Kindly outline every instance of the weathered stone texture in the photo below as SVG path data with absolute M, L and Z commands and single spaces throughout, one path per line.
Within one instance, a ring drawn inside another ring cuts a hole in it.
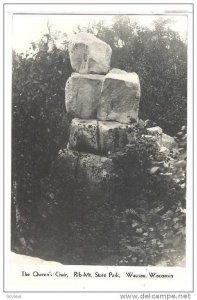
M 156 137 L 157 140 L 160 146 L 162 146 L 162 136 L 163 130 L 158 126 L 153 127 L 147 128 L 147 130 L 148 134 L 149 134 Z
M 124 71 L 117 69 L 112 69 L 105 77 L 102 85 L 101 98 L 99 104 L 98 111 L 97 115 L 98 119 L 105 121 L 106 120 L 117 121 L 121 123 L 125 123 L 129 124 L 138 120 L 138 115 L 140 95 L 140 84 L 138 75 L 135 73 L 128 73 Z
M 166 155 L 167 157 L 170 153 L 170 150 L 167 148 L 163 146 L 160 148 L 160 152 Z
M 144 134 L 146 135 L 142 134 L 142 137 L 146 139 L 148 141 L 152 142 L 152 144 L 156 146 L 156 147 L 159 152 L 161 148 L 161 146 L 158 142 L 158 140 L 156 136 L 152 135 L 148 134 L 150 135 Z
M 174 138 L 164 133 L 162 135 L 162 145 L 170 150 L 174 149 L 172 148 L 177 148 L 178 146 L 178 145 Z
M 78 177 L 77 179 L 79 183 L 83 182 L 91 188 L 94 189 L 97 185 L 102 183 L 103 182 L 104 182 L 110 178 L 113 172 L 113 164 L 112 160 L 106 157 L 100 156 L 98 155 L 81 153 L 79 157 L 78 170 Z
M 109 121 L 100 121 L 98 122 L 99 126 L 99 144 L 100 150 L 102 154 L 105 154 L 118 151 L 126 145 L 132 142 L 136 139 L 136 133 L 132 126 L 133 125 L 122 124 L 117 122 Z
M 84 32 L 79 33 L 74 35 L 69 43 L 68 48 L 71 64 L 73 70 L 79 73 L 88 73 L 105 74 L 109 71 L 112 51 L 110 46 L 104 42 L 97 38 L 92 34 Z
M 86 120 L 82 119 L 74 118 L 71 123 L 69 141 L 69 149 L 76 150 L 82 152 L 95 153 L 100 155 L 106 155 L 112 152 L 118 151 L 123 147 L 128 144 L 132 142 L 136 139 L 136 132 L 133 127 L 133 125 L 123 124 L 117 122 L 109 121 Z
M 58 154 L 62 156 L 61 157 L 61 167 L 60 167 L 65 174 L 69 174 L 69 178 L 74 182 L 79 184 L 79 186 L 86 187 L 91 190 L 94 191 L 98 185 L 104 183 L 112 176 L 113 172 L 113 164 L 112 159 L 103 156 L 87 153 L 82 153 L 68 149 L 64 149 Z
M 97 137 L 98 139 L 97 132 L 98 131 L 97 124 L 97 120 L 86 120 L 76 118 L 72 120 L 70 128 L 69 144 L 69 148 L 75 150 L 83 152 L 98 152 L 98 144 Z
M 75 116 L 84 119 L 96 119 L 98 105 L 101 94 L 101 87 L 104 76 L 103 75 L 83 74 L 73 73 L 66 83 L 65 96 L 66 108 L 67 112 L 71 113 Z

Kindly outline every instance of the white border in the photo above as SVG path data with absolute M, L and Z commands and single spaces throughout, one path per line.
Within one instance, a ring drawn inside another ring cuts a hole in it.
M 178 281 L 174 282 L 162 283 L 150 283 L 150 288 L 141 283 L 135 283 L 135 286 L 131 286 L 128 282 L 124 281 L 121 285 L 113 281 L 111 284 L 109 280 L 105 283 L 95 283 L 91 282 L 91 285 L 86 282 L 69 282 L 66 287 L 64 282 L 63 287 L 57 285 L 58 291 L 63 290 L 85 290 L 98 290 L 128 291 L 135 290 L 142 291 L 147 290 L 160 291 L 162 286 L 163 291 L 191 291 L 193 281 L 191 272 L 193 264 L 192 255 L 192 232 L 191 230 L 193 222 L 192 217 L 193 206 L 192 201 L 193 181 L 192 166 L 192 131 L 193 126 L 192 119 L 193 97 L 192 93 L 193 89 L 193 59 L 192 55 L 193 51 L 192 41 L 193 33 L 192 35 L 193 22 L 191 13 L 192 9 L 191 5 L 171 5 L 167 4 L 163 5 L 151 5 L 142 3 L 144 5 L 131 5 L 121 4 L 113 5 L 109 4 L 89 5 L 55 5 L 9 5 L 5 6 L 5 24 L 6 34 L 4 42 L 5 44 L 5 96 L 4 100 L 5 110 L 5 169 L 4 177 L 5 181 L 5 197 L 4 201 L 5 207 L 5 244 L 6 248 L 5 255 L 5 275 L 6 283 L 5 288 L 8 290 L 13 290 L 13 285 L 15 285 L 14 290 L 21 290 L 25 291 L 29 284 L 32 286 L 32 290 L 46 290 L 43 283 L 41 287 L 36 284 L 24 282 L 21 283 L 18 277 L 16 286 L 13 281 L 12 275 L 17 274 L 18 270 L 13 268 L 9 263 L 10 235 L 10 199 L 11 191 L 10 187 L 11 177 L 11 123 L 11 51 L 12 27 L 11 25 L 13 13 L 55 13 L 59 14 L 66 13 L 74 13 L 89 14 L 93 13 L 102 14 L 108 13 L 113 14 L 127 13 L 134 14 L 134 12 L 138 14 L 152 14 L 165 13 L 170 11 L 175 13 L 188 15 L 188 27 L 190 34 L 188 38 L 188 167 L 187 190 L 187 208 L 189 217 L 187 219 L 187 265 L 186 269 L 182 268 L 171 268 L 173 273 L 177 275 Z M 52 284 L 46 281 L 46 286 L 48 291 L 53 289 Z M 116 267 L 119 269 L 131 269 L 131 267 Z M 77 270 L 81 269 L 84 270 L 85 266 L 78 266 Z M 95 269 L 102 269 L 106 270 L 106 268 L 100 266 Z M 138 267 L 138 269 L 148 269 L 143 267 Z M 72 269 L 72 265 L 65 269 Z M 92 266 L 87 269 L 94 268 L 95 267 Z M 110 267 L 110 269 L 115 267 Z

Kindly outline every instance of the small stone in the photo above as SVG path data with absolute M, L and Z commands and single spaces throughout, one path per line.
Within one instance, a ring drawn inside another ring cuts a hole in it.
M 153 175 L 158 174 L 160 170 L 160 168 L 158 167 L 152 167 L 150 170 L 150 174 Z
M 86 73 L 105 74 L 109 71 L 112 51 L 109 45 L 103 41 L 97 38 L 92 34 L 85 32 L 80 32 L 80 33 L 73 35 L 69 43 L 68 48 L 71 64 L 73 70 L 79 73 Z
M 142 233 L 143 232 L 142 228 L 137 228 L 136 231 L 136 233 Z
M 156 127 L 147 128 L 148 135 L 149 134 L 155 136 L 160 146 L 162 145 L 162 134 L 163 130 L 158 126 L 154 126 Z
M 178 144 L 176 142 L 174 138 L 164 133 L 162 135 L 162 146 L 168 148 L 170 150 L 172 150 L 174 148 L 178 148 Z
M 137 261 L 137 257 L 133 257 L 131 258 L 132 262 L 136 263 Z
M 135 222 L 131 225 L 132 228 L 136 228 L 139 224 Z
M 115 121 L 128 124 L 134 122 L 138 121 L 138 115 L 140 95 L 140 84 L 138 75 L 135 73 L 128 73 L 124 71 L 117 69 L 112 69 L 105 77 L 102 86 L 101 96 L 97 115 L 98 119 L 104 121 Z
M 167 156 L 170 154 L 170 150 L 167 148 L 163 146 L 161 147 L 159 152 L 162 153 Z

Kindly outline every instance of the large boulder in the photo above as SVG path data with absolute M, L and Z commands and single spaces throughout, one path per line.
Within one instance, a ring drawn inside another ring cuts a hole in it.
M 174 148 L 178 148 L 178 145 L 174 138 L 164 133 L 162 135 L 162 146 L 168 148 L 170 150 L 172 150 Z
M 98 129 L 97 124 L 97 120 L 86 120 L 76 118 L 72 120 L 70 128 L 69 145 L 69 149 L 78 150 L 76 151 L 85 152 L 98 152 L 98 139 L 97 133 Z
M 110 46 L 104 42 L 97 38 L 92 34 L 84 32 L 79 33 L 74 35 L 71 39 L 69 43 L 68 48 L 71 64 L 74 71 L 80 73 L 88 73 L 105 74 L 109 71 L 112 51 Z
M 162 128 L 158 127 L 160 126 L 157 126 L 148 128 L 147 129 L 148 134 L 153 136 L 156 137 L 157 141 L 161 147 L 162 145 L 162 135 L 163 131 Z
M 104 77 L 103 75 L 83 74 L 73 73 L 66 83 L 65 94 L 66 110 L 74 116 L 84 119 L 96 119 L 98 105 L 101 94 L 101 88 Z
M 109 153 L 118 151 L 122 148 L 136 139 L 136 133 L 135 129 L 133 125 L 124 124 L 116 122 L 110 121 L 100 121 L 98 122 L 99 136 L 99 147 L 102 154 L 109 154 Z
M 127 123 L 127 124 L 138 121 L 138 115 L 140 96 L 140 83 L 138 75 L 135 73 L 128 73 L 124 71 L 117 69 L 112 69 L 105 77 L 103 82 L 100 101 L 97 115 L 98 119 L 104 121 L 106 120 L 117 121 L 121 123 Z

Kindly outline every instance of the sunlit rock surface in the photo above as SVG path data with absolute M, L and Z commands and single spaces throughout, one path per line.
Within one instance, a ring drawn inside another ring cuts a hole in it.
M 68 48 L 71 64 L 74 71 L 80 73 L 86 73 L 105 74 L 109 71 L 112 51 L 110 46 L 106 43 L 97 38 L 92 34 L 85 32 L 80 32 L 80 33 L 73 35 L 69 43 Z
M 104 77 L 103 75 L 83 74 L 73 73 L 69 78 L 66 84 L 65 92 L 65 96 L 66 110 L 74 116 L 79 118 L 86 119 L 96 119 L 98 105 L 101 94 L 101 87 Z
M 121 123 L 125 123 L 129 124 L 138 120 L 138 115 L 140 96 L 140 83 L 138 75 L 135 73 L 130 73 L 117 69 L 112 69 L 105 77 L 102 86 L 101 96 L 98 109 L 97 117 L 101 120 L 106 121 L 106 120 L 117 121 Z

